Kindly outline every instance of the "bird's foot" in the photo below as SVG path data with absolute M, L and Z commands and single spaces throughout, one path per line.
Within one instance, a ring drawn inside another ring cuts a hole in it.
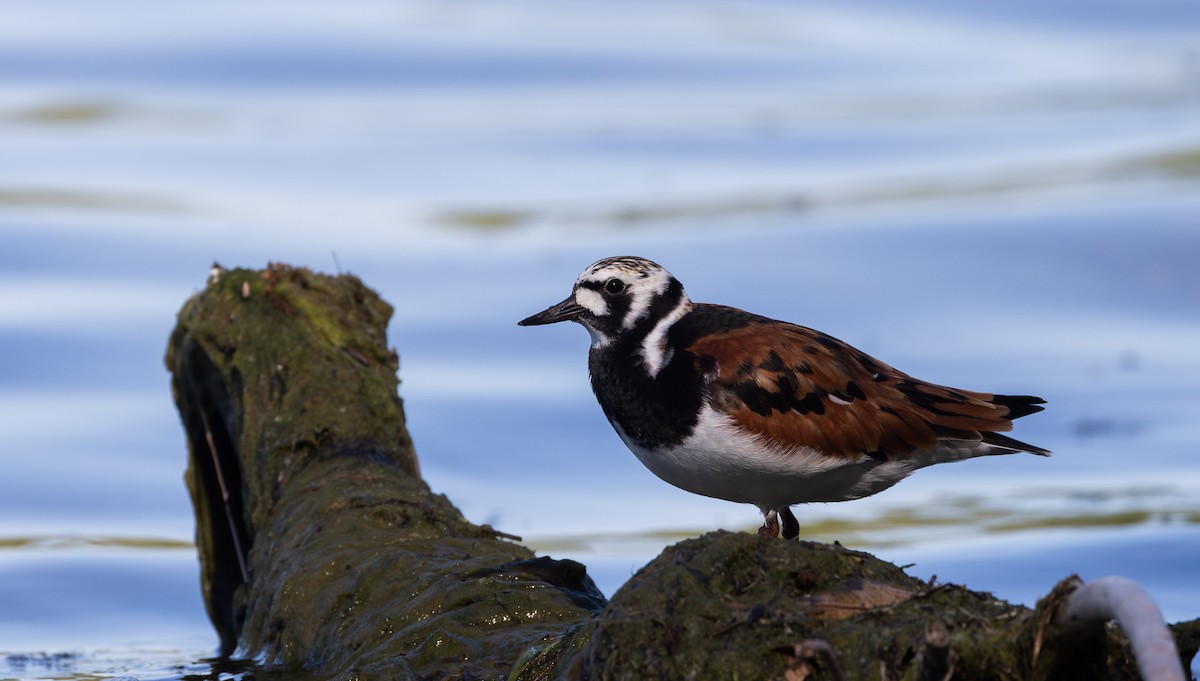
M 780 526 L 777 511 L 771 510 L 765 514 L 764 525 L 758 529 L 758 536 L 765 537 L 776 538 L 780 536 Z

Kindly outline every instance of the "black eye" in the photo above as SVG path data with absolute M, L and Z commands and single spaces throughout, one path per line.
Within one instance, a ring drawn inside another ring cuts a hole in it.
M 626 288 L 626 284 L 618 278 L 611 278 L 604 283 L 604 292 L 611 295 L 617 295 L 623 293 Z

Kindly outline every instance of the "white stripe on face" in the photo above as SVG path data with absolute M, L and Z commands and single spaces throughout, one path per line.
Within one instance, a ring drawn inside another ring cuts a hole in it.
M 607 303 L 599 292 L 588 288 L 578 287 L 575 291 L 574 296 L 576 302 L 597 317 L 602 317 L 608 314 L 609 308 Z
M 612 342 L 612 338 L 587 324 L 583 324 L 583 326 L 589 333 L 591 340 L 591 348 L 598 348 L 606 346 Z
M 670 284 L 671 276 L 664 270 L 656 270 L 651 272 L 649 277 L 636 280 L 629 285 L 629 293 L 631 297 L 629 309 L 622 321 L 622 329 L 627 330 L 631 329 L 636 325 L 637 321 L 646 315 L 653 301 L 666 292 Z

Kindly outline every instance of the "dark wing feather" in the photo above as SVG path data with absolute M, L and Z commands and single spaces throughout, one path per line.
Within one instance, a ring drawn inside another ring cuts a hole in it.
M 838 340 L 814 330 L 790 324 L 765 320 L 700 336 L 687 347 L 695 358 L 695 369 L 707 381 L 711 407 L 732 417 L 742 428 L 784 446 L 807 446 L 832 456 L 855 458 L 865 455 L 882 460 L 902 458 L 917 450 L 931 448 L 941 439 L 976 440 L 1019 451 L 1048 454 L 1043 450 L 997 434 L 1011 430 L 1013 419 L 1041 410 L 1042 399 L 1029 396 L 1005 396 L 947 388 L 916 379 Z

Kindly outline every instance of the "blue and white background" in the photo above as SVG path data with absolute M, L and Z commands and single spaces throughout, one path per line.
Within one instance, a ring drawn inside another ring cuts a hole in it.
M 892 490 L 859 502 L 797 508 L 806 537 L 872 551 L 922 577 L 958 582 L 1028 605 L 1064 576 L 1128 575 L 1144 584 L 1172 621 L 1200 617 L 1200 5 L 1190 0 L 953 3 L 949 0 L 504 2 L 392 0 L 205 2 L 43 0 L 0 5 L 0 678 L 176 677 L 207 673 L 216 644 L 200 599 L 191 510 L 182 479 L 187 453 L 161 360 L 177 309 L 204 285 L 210 265 L 260 267 L 274 261 L 357 274 L 397 308 L 390 339 L 401 355 L 401 392 L 427 480 L 473 519 L 521 536 L 541 553 L 584 561 L 607 594 L 666 545 L 709 530 L 756 528 L 755 509 L 689 495 L 655 479 L 623 448 L 594 403 L 586 378 L 587 334 L 571 326 L 519 330 L 515 321 L 563 298 L 582 267 L 609 254 L 647 255 L 673 270 L 696 300 L 729 304 L 821 329 L 924 379 L 975 390 L 1043 395 L 1049 409 L 1020 422 L 1015 436 L 1054 450 L 1054 457 L 1004 456 L 922 471 Z

